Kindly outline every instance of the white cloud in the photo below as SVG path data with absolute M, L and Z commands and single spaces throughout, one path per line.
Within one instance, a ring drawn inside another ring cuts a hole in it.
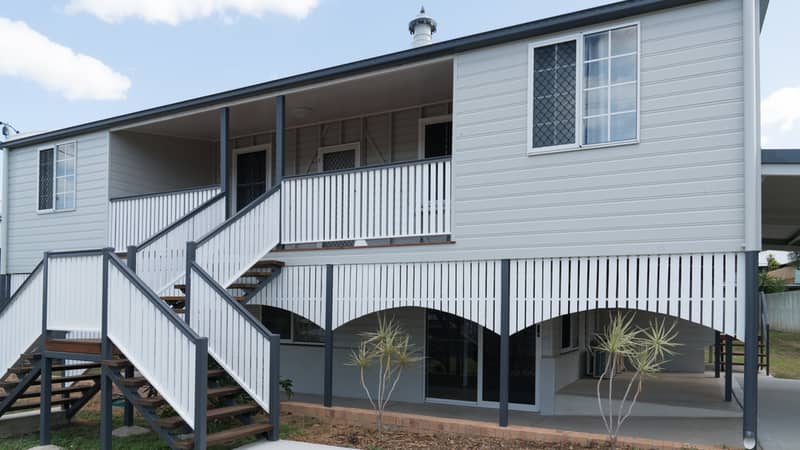
M 762 126 L 778 125 L 781 132 L 788 132 L 793 130 L 797 122 L 800 121 L 800 87 L 781 88 L 769 95 L 766 99 L 762 101 Z
M 132 82 L 126 77 L 114 71 L 98 59 L 78 53 L 67 47 L 51 41 L 45 36 L 29 27 L 25 22 L 15 21 L 0 17 L 0 75 L 14 76 L 35 81 L 48 90 L 59 93 L 69 100 L 89 99 L 94 100 L 111 100 L 124 99 Z
M 279 14 L 302 20 L 318 5 L 318 0 L 70 0 L 66 7 L 66 11 L 70 13 L 84 12 L 94 15 L 102 20 L 109 22 L 118 22 L 128 18 L 137 18 L 154 23 L 163 23 L 175 26 L 185 21 L 208 17 L 213 15 L 228 16 L 238 14 L 259 17 L 267 13 Z

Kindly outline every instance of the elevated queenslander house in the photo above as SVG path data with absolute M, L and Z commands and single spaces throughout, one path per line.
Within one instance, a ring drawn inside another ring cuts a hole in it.
M 761 246 L 758 45 L 766 0 L 630 0 L 438 43 L 429 42 L 437 24 L 423 12 L 410 23 L 415 45 L 413 49 L 5 142 L 2 266 L 16 292 L 0 311 L 0 413 L 40 404 L 43 442 L 49 442 L 51 406 L 61 405 L 71 418 L 95 392 L 102 391 L 104 448 L 110 447 L 111 384 L 125 394 L 127 422 L 135 407 L 172 448 L 200 448 L 250 434 L 278 437 L 279 377 L 292 379 L 297 393 L 319 395 L 326 406 L 339 397 L 363 398 L 356 370 L 344 364 L 361 331 L 374 329 L 378 313 L 396 317 L 426 359 L 404 374 L 393 399 L 413 403 L 435 402 L 498 408 L 500 425 L 507 425 L 509 408 L 557 414 L 556 391 L 592 371 L 587 355 L 591 338 L 616 310 L 635 310 L 641 323 L 659 316 L 677 317 L 683 347 L 668 371 L 703 372 L 703 350 L 719 333 L 745 342 L 744 436 L 755 437 L 756 344 L 759 332 L 756 255 Z M 240 426 L 209 433 L 207 421 L 227 416 L 241 418 Z M 168 403 L 176 415 L 159 419 L 153 409 Z M 159 396 L 141 398 L 138 387 L 153 386 Z M 238 393 L 246 393 L 252 401 L 236 403 Z M 228 400 L 209 409 L 209 398 Z M 235 385 L 218 383 L 227 373 Z M 102 377 L 87 369 L 102 365 Z

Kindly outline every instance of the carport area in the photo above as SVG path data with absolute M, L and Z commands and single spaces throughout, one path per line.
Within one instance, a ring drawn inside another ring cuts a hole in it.
M 800 193 L 800 149 L 763 149 L 762 154 L 762 234 L 763 250 L 780 250 L 793 251 L 800 250 L 800 202 L 797 197 Z

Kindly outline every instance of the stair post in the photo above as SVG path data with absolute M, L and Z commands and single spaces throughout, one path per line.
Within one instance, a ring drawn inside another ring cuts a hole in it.
M 732 400 L 732 387 L 733 365 L 733 340 L 730 335 L 726 335 L 725 338 L 725 395 L 724 399 L 728 402 Z
M 207 445 L 207 413 L 208 391 L 208 338 L 199 338 L 196 344 L 195 404 L 194 419 L 194 448 L 205 450 Z
M 510 340 L 509 336 L 510 326 L 510 260 L 504 258 L 501 262 L 501 316 L 499 386 L 499 427 L 508 427 L 509 413 L 508 407 L 509 399 L 510 361 Z
M 269 340 L 270 342 L 270 379 L 271 381 L 269 403 L 270 411 L 269 411 L 272 428 L 268 435 L 269 440 L 276 442 L 279 438 L 280 410 L 280 335 L 272 335 Z
M 45 252 L 43 256 L 43 262 L 42 275 L 43 279 L 42 300 L 41 335 L 42 337 L 40 351 L 40 362 L 41 368 L 40 383 L 40 445 L 49 445 L 51 441 L 51 397 L 52 361 L 47 357 L 46 350 L 46 344 L 48 336 L 47 321 L 48 289 L 48 271 L 49 253 Z
M 715 331 L 714 356 L 714 362 L 715 378 L 720 378 L 721 366 L 721 334 L 719 331 Z
M 102 450 L 111 450 L 112 446 L 112 392 L 113 386 L 109 366 L 101 365 L 101 390 L 100 445 Z M 108 360 L 112 359 L 111 343 L 108 337 L 108 266 L 110 263 L 110 252 L 115 250 L 106 248 L 103 253 L 102 280 L 102 305 L 101 338 L 101 356 L 103 360 Z
M 186 258 L 185 285 L 185 302 L 184 300 L 185 310 L 184 316 L 186 324 L 190 326 L 191 286 L 191 281 L 192 267 L 195 262 L 197 243 L 189 240 L 186 245 Z
M 124 406 L 123 425 L 127 427 L 133 426 L 133 406 L 128 399 L 124 397 Z M 137 252 L 137 246 L 127 246 L 127 265 L 134 273 L 136 272 Z M 127 378 L 131 378 L 134 374 L 133 366 L 129 365 L 124 368 L 124 376 Z
M 743 389 L 744 393 L 743 406 L 743 441 L 746 449 L 756 448 L 757 443 L 757 410 L 759 358 L 759 345 L 758 341 L 760 316 L 759 309 L 758 251 L 747 251 L 745 255 L 745 328 L 744 359 L 744 384 Z

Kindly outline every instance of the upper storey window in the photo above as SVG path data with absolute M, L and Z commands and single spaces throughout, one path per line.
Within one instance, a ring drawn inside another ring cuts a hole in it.
M 583 34 L 567 36 L 561 39 L 531 44 L 529 58 L 530 72 L 529 127 L 528 131 L 529 153 L 534 154 L 588 147 L 636 142 L 638 138 L 639 40 L 637 24 Z
M 40 149 L 38 153 L 38 188 L 37 211 L 42 212 L 70 210 L 75 209 L 76 147 L 76 142 L 61 143 L 53 147 Z

